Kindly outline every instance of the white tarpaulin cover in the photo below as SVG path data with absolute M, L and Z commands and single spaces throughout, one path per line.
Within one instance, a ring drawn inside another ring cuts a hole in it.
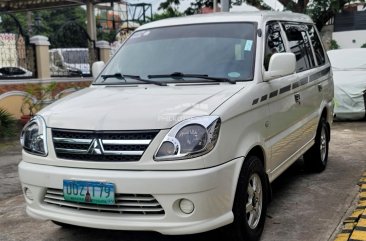
M 364 99 L 366 88 L 366 48 L 358 48 L 356 49 L 349 49 L 331 50 L 327 52 L 332 66 L 335 90 L 335 111 L 336 119 L 343 120 L 354 120 L 363 119 L 365 116 L 365 97 Z

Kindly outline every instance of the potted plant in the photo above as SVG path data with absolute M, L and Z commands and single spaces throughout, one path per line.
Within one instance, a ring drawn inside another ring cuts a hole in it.
M 21 123 L 25 124 L 41 109 L 52 102 L 54 99 L 54 93 L 53 93 L 56 87 L 56 82 L 52 82 L 48 84 L 40 84 L 42 83 L 34 84 L 28 84 L 25 91 L 27 93 L 23 100 L 23 102 L 20 110 L 22 114 L 21 119 Z

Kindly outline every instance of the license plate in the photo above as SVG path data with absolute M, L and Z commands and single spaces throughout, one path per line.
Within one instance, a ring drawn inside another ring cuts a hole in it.
M 64 199 L 68 201 L 75 202 L 89 203 L 96 204 L 107 205 L 111 205 L 115 204 L 115 191 L 114 184 L 112 183 L 86 181 L 64 180 L 63 183 L 63 191 Z

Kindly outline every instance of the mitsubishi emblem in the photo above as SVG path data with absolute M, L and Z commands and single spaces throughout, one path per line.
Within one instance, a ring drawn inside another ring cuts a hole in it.
M 88 150 L 88 154 L 102 155 L 103 154 L 103 150 L 102 146 L 101 141 L 100 139 L 94 139 L 91 144 Z

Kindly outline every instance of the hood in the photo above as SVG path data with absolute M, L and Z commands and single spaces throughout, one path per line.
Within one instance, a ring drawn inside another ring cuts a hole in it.
M 39 114 L 44 117 L 48 127 L 70 129 L 99 130 L 129 130 L 152 129 L 163 129 L 170 128 L 180 121 L 196 116 L 210 115 L 216 108 L 242 88 L 245 86 L 242 83 L 234 85 L 225 83 L 226 84 L 212 85 L 159 86 L 151 85 L 127 86 L 93 86 L 80 91 L 64 98 L 43 109 Z

